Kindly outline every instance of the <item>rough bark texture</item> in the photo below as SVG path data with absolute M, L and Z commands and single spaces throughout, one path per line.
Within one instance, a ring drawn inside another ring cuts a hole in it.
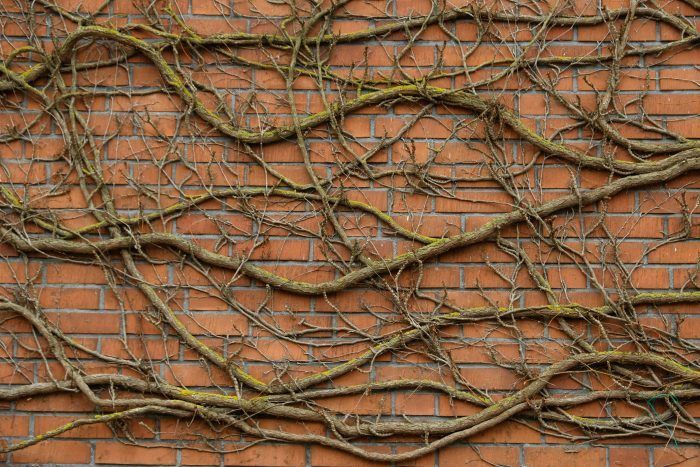
M 346 0 L 329 1 L 149 0 L 0 0 L 0 460 L 8 463 L 208 465 L 696 465 L 700 452 L 700 227 L 700 4 L 696 1 L 572 1 Z

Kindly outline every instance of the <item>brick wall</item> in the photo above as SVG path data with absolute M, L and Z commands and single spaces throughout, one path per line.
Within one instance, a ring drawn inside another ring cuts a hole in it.
M 138 0 L 33 2 L 1 0 L 0 79 L 0 436 L 7 464 L 316 465 L 696 465 L 700 391 L 699 235 L 700 143 L 700 6 L 694 1 L 449 2 L 350 0 L 308 22 L 331 4 L 226 0 L 143 1 Z M 311 39 L 294 48 L 303 23 Z

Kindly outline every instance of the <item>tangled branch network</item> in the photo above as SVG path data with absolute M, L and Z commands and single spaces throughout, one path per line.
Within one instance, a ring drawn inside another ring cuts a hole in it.
M 322 446 L 368 460 L 400 464 L 513 423 L 563 442 L 596 442 L 642 436 L 660 443 L 697 443 L 700 372 L 698 329 L 692 318 L 698 307 L 697 218 L 700 161 L 698 75 L 700 3 L 693 0 L 672 3 L 634 0 L 609 8 L 583 2 L 416 2 L 408 12 L 402 2 L 229 2 L 214 2 L 202 13 L 198 2 L 103 2 L 91 9 L 44 1 L 2 1 L 0 220 L 0 402 L 15 415 L 26 401 L 50 400 L 81 407 L 82 414 L 40 433 L 7 438 L 1 451 L 14 453 L 89 425 L 106 425 L 124 444 L 149 444 L 136 433 L 145 424 L 155 433 L 173 419 L 195 424 L 198 435 L 178 440 L 182 448 L 222 454 L 269 441 Z

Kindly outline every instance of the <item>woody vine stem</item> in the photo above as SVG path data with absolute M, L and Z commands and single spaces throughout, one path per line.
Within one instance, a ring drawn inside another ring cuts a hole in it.
M 136 288 L 148 305 L 139 311 L 120 298 L 120 308 L 157 326 L 164 338 L 175 336 L 206 368 L 228 379 L 217 388 L 191 388 L 163 375 L 168 362 L 133 353 L 125 332 L 120 353 L 109 353 L 73 337 L 43 310 L 37 295 L 41 284 L 30 275 L 0 295 L 3 324 L 20 319 L 31 327 L 35 342 L 29 346 L 46 365 L 45 380 L 0 386 L 0 401 L 8 402 L 65 392 L 78 393 L 94 407 L 95 414 L 0 449 L 13 452 L 90 424 L 108 424 L 125 443 L 137 443 L 120 422 L 148 417 L 202 419 L 224 438 L 240 433 L 247 439 L 323 445 L 374 461 L 399 462 L 414 459 L 508 421 L 523 423 L 548 435 L 574 441 L 596 441 L 642 435 L 668 441 L 670 425 L 675 443 L 696 443 L 700 427 L 684 406 L 700 398 L 699 347 L 674 331 L 646 324 L 640 317 L 669 306 L 696 306 L 700 299 L 695 272 L 673 290 L 656 293 L 637 290 L 633 278 L 643 266 L 643 257 L 668 244 L 692 240 L 697 203 L 681 189 L 676 197 L 679 228 L 647 246 L 640 258 L 630 260 L 620 248 L 626 239 L 606 226 L 611 202 L 631 191 L 666 185 L 700 171 L 700 142 L 673 131 L 645 111 L 645 92 L 631 99 L 621 91 L 629 65 L 699 48 L 697 24 L 653 1 L 631 1 L 627 8 L 577 14 L 565 3 L 545 10 L 541 2 L 457 7 L 435 3 L 429 14 L 374 22 L 364 29 L 340 32 L 334 26 L 349 16 L 350 0 L 319 4 L 291 2 L 283 21 L 256 14 L 268 32 L 202 33 L 173 5 L 145 2 L 136 21 L 116 21 L 108 15 L 112 1 L 93 12 L 69 11 L 47 0 L 39 0 L 5 10 L 2 19 L 26 32 L 25 45 L 4 51 L 0 72 L 3 112 L 35 111 L 32 117 L 5 127 L 0 139 L 8 146 L 37 139 L 49 124 L 62 137 L 65 171 L 43 179 L 17 183 L 4 165 L 0 175 L 0 251 L 11 263 L 99 265 L 116 297 L 125 288 Z M 566 352 L 544 365 L 487 349 L 491 363 L 511 372 L 518 383 L 502 394 L 492 394 L 472 383 L 452 357 L 463 328 L 491 329 L 521 341 L 523 321 L 555 327 L 570 343 Z M 367 188 L 384 188 L 394 201 L 411 196 L 503 207 L 481 224 L 427 233 L 361 193 Z M 484 260 L 508 285 L 504 300 L 481 288 L 477 276 L 464 280 L 483 299 L 476 305 L 434 285 L 435 265 L 447 256 L 477 245 L 491 247 L 509 260 L 509 270 Z M 452 417 L 409 417 L 332 410 L 324 401 L 409 391 L 429 392 L 472 407 L 471 414 Z M 129 124 L 132 138 L 167 148 L 163 157 L 146 149 L 142 164 L 158 173 L 157 185 L 130 175 L 127 184 L 144 202 L 136 210 L 127 208 L 105 164 L 114 161 L 105 152 Z M 97 128 L 90 112 L 97 100 L 122 103 L 149 96 L 176 103 L 179 113 L 174 136 L 156 130 L 157 113 L 133 112 L 132 119 Z M 270 72 L 283 84 L 267 107 L 283 106 L 282 117 L 269 110 L 255 91 L 231 104 L 231 91 L 206 80 L 207 72 L 226 66 Z M 184 309 L 182 296 L 197 291 L 225 305 L 248 323 L 237 337 L 203 333 Z M 300 279 L 258 256 L 271 236 L 311 239 L 325 265 L 303 265 L 310 273 Z M 466 171 L 453 170 L 443 160 L 447 145 L 432 145 L 427 158 L 418 157 L 410 135 L 414 127 L 441 116 L 460 115 L 444 141 L 458 143 L 457 154 L 478 155 Z M 231 177 L 227 186 L 212 183 L 212 171 L 238 170 L 226 160 L 195 161 L 179 149 L 182 140 L 232 148 L 267 180 L 262 187 Z M 542 95 L 568 119 L 559 129 L 546 128 L 547 114 L 533 125 L 513 103 L 503 99 L 507 79 Z M 264 334 L 285 346 L 306 348 L 314 366 L 272 361 L 267 375 L 254 374 L 245 358 Z M 347 123 L 371 109 L 401 109 L 410 109 L 394 132 L 369 142 L 353 135 Z M 367 56 L 345 69 L 333 65 L 342 46 L 373 44 L 400 37 L 391 66 L 372 70 Z M 310 297 L 330 307 L 334 324 L 292 317 L 294 327 L 284 327 L 271 303 L 296 296 Z M 101 70 L 121 71 L 135 62 L 149 68 L 158 78 L 153 87 L 86 85 L 80 77 Z M 546 272 L 560 262 L 575 266 L 596 293 L 595 305 L 576 302 Z M 386 309 L 374 314 L 382 325 L 369 329 L 353 322 L 350 309 L 364 306 L 336 299 L 351 289 L 382 295 Z M 370 375 L 377 362 L 391 355 L 431 367 L 433 376 L 372 378 L 357 383 L 351 375 Z M 557 56 L 548 49 L 558 35 L 575 28 L 604 30 L 596 50 Z M 583 84 L 587 70 L 604 70 L 606 78 L 590 102 L 562 91 L 564 82 L 575 74 Z M 213 241 L 162 226 L 196 212 L 221 231 Z M 677 33 L 672 41 L 639 46 L 629 36 L 639 21 L 657 24 Z M 544 195 L 535 176 L 550 164 L 562 167 L 573 178 L 569 189 Z M 417 72 L 410 64 L 425 32 L 438 29 L 448 40 L 432 47 L 437 59 Z M 592 417 L 576 416 L 576 407 L 598 401 L 629 405 L 639 414 Z M 283 142 L 295 142 L 299 173 L 268 161 L 265 148 Z M 176 284 L 148 274 L 148 268 L 167 264 L 207 279 L 197 284 L 184 274 Z M 367 450 L 363 443 L 401 439 L 418 439 L 413 449 L 389 453 Z M 298 104 L 297 91 L 310 84 L 320 103 L 314 112 Z M 251 232 L 236 231 L 213 205 L 251 221 Z M 60 207 L 50 201 L 75 186 L 77 205 Z M 468 187 L 492 187 L 494 200 L 470 200 Z M 557 384 L 566 374 L 583 384 L 577 391 L 558 391 Z M 255 307 L 240 297 L 247 290 L 239 282 L 264 293 Z M 476 35 L 467 41 L 454 31 L 454 24 L 469 25 Z M 408 157 L 390 162 L 383 155 L 400 145 Z M 270 419 L 307 424 L 321 429 L 291 429 Z M 457 64 L 447 58 L 445 44 L 459 51 Z M 186 179 L 171 176 L 173 166 L 190 172 Z M 601 181 L 593 186 L 578 183 L 584 174 Z M 526 288 L 541 299 L 526 303 L 522 298 Z M 324 159 L 316 153 L 319 142 L 330 148 Z M 4 359 L 23 373 L 22 365 L 9 354 Z M 383 246 L 398 239 L 404 253 Z M 352 355 L 344 359 L 324 359 L 325 354 Z M 495 44 L 508 52 L 490 57 Z M 585 384 L 585 376 L 608 384 Z M 211 442 L 196 449 L 217 451 Z M 364 231 L 348 219 L 372 226 Z

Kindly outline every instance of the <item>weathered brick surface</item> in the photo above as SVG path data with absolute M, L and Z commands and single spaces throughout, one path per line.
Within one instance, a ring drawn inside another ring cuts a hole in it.
M 237 131 L 264 132 L 325 111 L 327 103 L 344 103 L 386 86 L 371 79 L 468 90 L 488 105 L 481 110 L 405 93 L 379 105 L 359 106 L 332 125 L 326 121 L 304 130 L 307 165 L 293 133 L 268 144 L 245 144 L 219 131 L 171 88 L 143 50 L 107 67 L 63 71 L 50 82 L 43 77 L 30 84 L 47 95 L 46 101 L 25 89 L 3 90 L 0 106 L 0 295 L 33 311 L 73 343 L 62 350 L 80 375 L 123 375 L 178 388 L 178 393 L 99 386 L 99 398 L 177 398 L 204 392 L 237 396 L 241 384 L 190 346 L 139 285 L 147 287 L 193 337 L 265 385 L 289 384 L 353 361 L 381 342 L 457 308 L 480 310 L 559 309 L 555 304 L 594 308 L 619 303 L 615 319 L 567 319 L 568 326 L 589 348 L 577 347 L 553 312 L 524 318 L 474 319 L 423 327 L 423 337 L 378 354 L 356 369 L 315 385 L 319 389 L 415 380 L 423 382 L 387 391 L 356 391 L 293 406 L 371 421 L 448 422 L 480 413 L 483 408 L 435 387 L 473 389 L 497 402 L 533 383 L 550 365 L 592 352 L 657 352 L 690 368 L 680 376 L 667 368 L 655 373 L 662 395 L 676 383 L 699 386 L 699 217 L 700 59 L 698 2 L 569 1 L 493 2 L 404 0 L 352 0 L 335 10 L 325 32 L 341 35 L 459 7 L 508 15 L 596 18 L 609 10 L 643 8 L 627 26 L 625 51 L 673 46 L 657 53 L 629 53 L 615 61 L 619 80 L 609 109 L 630 120 L 610 118 L 608 135 L 580 115 L 594 115 L 609 86 L 612 66 L 584 59 L 612 53 L 626 14 L 607 24 L 565 25 L 460 18 L 321 47 L 326 78 L 319 87 L 313 66 L 286 88 L 290 48 L 254 42 L 212 49 L 181 44 L 160 49 L 165 61 L 186 78 L 186 90 Z M 564 407 L 559 419 L 540 425 L 532 411 L 396 465 L 662 466 L 698 464 L 697 431 L 674 432 L 677 422 L 688 428 L 700 415 L 699 395 L 627 401 L 608 397 Z M 197 411 L 178 416 L 142 414 L 110 424 L 88 424 L 0 457 L 7 464 L 132 465 L 373 465 L 373 461 L 312 440 L 336 435 L 319 420 L 296 421 L 263 413 L 234 412 L 266 429 L 308 437 L 294 443 L 259 440 L 226 422 L 205 424 Z M 11 83 L 40 58 L 39 47 L 50 54 L 72 32 L 96 24 L 153 42 L 157 36 L 146 25 L 198 41 L 217 34 L 278 34 L 293 2 L 185 0 L 57 1 L 61 11 L 91 18 L 80 25 L 33 2 L 1 0 L 1 83 Z M 95 415 L 95 404 L 77 391 L 9 398 L 7 390 L 72 379 L 45 338 L 14 310 L 0 308 L 0 438 L 6 447 Z M 418 251 L 425 243 L 483 228 L 507 214 L 631 178 L 629 174 L 572 163 L 523 140 L 523 129 L 602 161 L 646 164 L 679 155 L 680 150 L 644 152 L 626 144 L 683 144 L 692 167 L 664 183 L 648 183 L 590 203 L 498 229 L 484 241 L 385 272 L 381 265 L 388 259 Z M 209 264 L 184 250 L 140 243 L 130 250 L 139 278 L 118 252 L 74 255 L 21 250 L 5 234 L 68 238 L 74 242 L 106 240 L 116 235 L 105 227 L 93 228 L 107 211 L 103 189 L 112 194 L 115 212 L 106 216 L 126 238 L 152 233 L 173 234 L 209 251 L 297 282 L 322 283 L 337 280 L 367 260 L 380 272 L 333 293 L 300 294 L 268 286 L 245 270 Z M 552 377 L 544 390 L 528 398 L 533 410 L 541 398 L 634 388 L 627 377 L 611 378 L 612 366 L 593 362 Z M 413 434 L 347 439 L 366 452 L 401 455 L 438 438 Z M 607 438 L 603 429 L 586 432 L 582 416 L 613 425 L 615 417 L 651 417 L 652 431 Z M 63 65 L 110 58 L 114 42 L 84 40 L 62 57 Z M 634 297 L 686 292 L 684 301 L 633 304 Z M 105 185 L 98 186 L 77 154 L 98 158 Z M 510 110 L 523 125 L 520 132 L 496 118 L 497 108 Z M 528 271 L 524 251 L 551 288 L 548 296 Z M 369 152 L 368 167 L 384 176 L 369 177 L 354 160 Z M 318 192 L 327 191 L 336 216 L 325 216 Z M 46 105 L 69 91 L 78 96 L 55 103 L 62 121 Z M 189 27 L 185 32 L 165 9 L 168 4 Z M 650 367 L 639 364 L 626 367 L 651 378 Z M 306 198 L 271 191 L 291 186 Z M 317 2 L 297 2 L 305 16 Z M 315 51 L 310 42 L 296 64 Z M 314 191 L 314 178 L 330 182 Z M 290 33 L 300 28 L 296 20 L 286 24 Z M 516 58 L 527 64 L 507 70 Z M 261 392 L 244 387 L 245 398 Z M 106 406 L 99 413 L 124 409 Z

